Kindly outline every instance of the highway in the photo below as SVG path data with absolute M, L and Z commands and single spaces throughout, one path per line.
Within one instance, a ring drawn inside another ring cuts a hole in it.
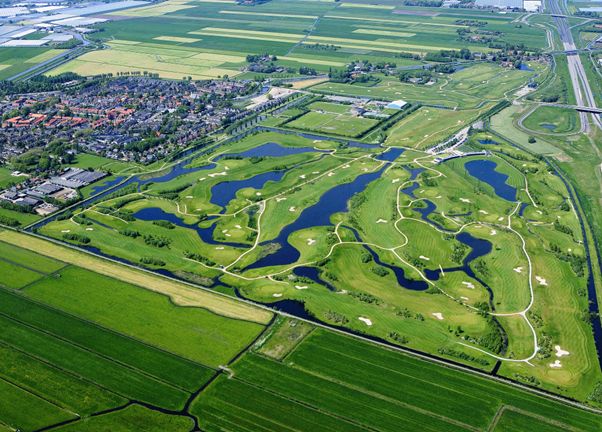
M 576 47 L 566 18 L 563 12 L 564 4 L 559 4 L 566 0 L 549 0 L 548 4 L 551 10 L 565 51 L 574 52 L 567 54 L 567 60 L 569 72 L 577 104 L 575 105 L 584 107 L 597 108 L 594 97 L 579 55 Z M 590 117 L 587 112 L 579 111 L 579 116 L 585 132 L 590 131 Z M 598 114 L 591 114 L 594 126 L 602 129 L 602 123 Z

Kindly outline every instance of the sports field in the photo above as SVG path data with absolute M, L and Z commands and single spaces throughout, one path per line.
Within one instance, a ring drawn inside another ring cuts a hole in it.
M 188 168 L 173 180 L 154 183 L 145 191 L 96 202 L 68 220 L 52 222 L 41 228 L 41 233 L 85 247 L 92 246 L 106 253 L 148 268 L 166 270 L 188 280 L 267 304 L 298 314 L 300 310 L 318 320 L 489 371 L 501 360 L 503 376 L 583 400 L 593 391 L 599 372 L 589 326 L 580 318 L 587 307 L 586 299 L 576 295 L 588 278 L 579 222 L 565 203 L 569 196 L 561 180 L 549 175 L 544 162 L 499 140 L 487 147 L 494 154 L 434 164 L 434 157 L 420 150 L 376 146 L 344 146 L 325 137 L 262 132 L 216 149 L 213 153 L 191 160 Z M 314 101 L 311 113 L 345 115 L 348 108 L 344 105 Z M 47 301 L 62 303 L 61 298 L 45 290 L 39 293 Z M 561 318 L 552 312 L 559 304 L 566 308 Z M 405 118 L 410 119 L 432 108 L 422 108 Z M 290 300 L 304 303 L 301 309 L 291 306 Z M 391 137 L 399 137 L 400 131 L 393 129 Z

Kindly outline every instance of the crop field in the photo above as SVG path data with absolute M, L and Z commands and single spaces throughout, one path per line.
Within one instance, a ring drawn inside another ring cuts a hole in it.
M 458 38 L 457 29 L 473 29 L 465 20 L 479 21 L 479 29 L 496 33 L 501 43 L 526 43 L 537 49 L 545 46 L 546 38 L 544 29 L 529 26 L 519 27 L 512 24 L 515 14 L 471 17 L 471 11 L 449 10 L 429 14 L 420 8 L 404 10 L 404 14 L 398 14 L 393 6 L 382 8 L 347 2 L 330 2 L 275 0 L 251 8 L 224 1 L 191 1 L 169 0 L 159 4 L 113 12 L 116 20 L 98 25 L 100 31 L 90 37 L 108 43 L 109 49 L 86 54 L 54 70 L 53 74 L 69 71 L 85 74 L 143 71 L 158 73 L 160 77 L 180 79 L 185 76 L 201 79 L 227 75 L 231 77 L 239 74 L 247 54 L 269 53 L 280 57 L 278 63 L 286 67 L 297 68 L 304 65 L 326 73 L 330 67 L 341 67 L 358 56 L 369 61 L 394 61 L 400 65 L 419 64 L 416 60 L 397 57 L 400 51 L 422 55 L 443 50 L 460 49 L 463 43 Z M 214 64 L 207 57 L 200 61 L 193 54 L 225 54 L 240 59 Z M 477 44 L 478 49 L 484 52 L 493 51 L 485 44 Z M 170 52 L 160 53 L 162 49 Z
M 199 307 L 179 308 L 157 293 L 44 256 L 5 242 L 0 242 L 2 265 L 9 265 L 8 257 L 18 263 L 19 269 L 2 269 L 5 276 L 19 274 L 22 281 L 29 276 L 28 269 L 36 268 L 35 280 L 28 280 L 27 286 L 9 285 L 10 280 L 3 276 L 0 288 L 0 358 L 0 423 L 15 429 L 30 431 L 66 422 L 62 430 L 131 430 L 135 426 L 150 430 L 189 430 L 192 422 L 183 411 L 180 418 L 160 414 L 157 409 L 180 411 L 193 393 L 211 378 L 220 364 L 228 362 L 257 337 L 264 329 L 264 325 L 238 319 L 229 318 Z M 121 429 L 113 429 L 110 425 L 116 421 Z M 108 412 L 92 419 L 88 416 Z
M 40 233 L 163 272 L 221 290 L 236 290 L 236 295 L 286 311 L 489 371 L 501 360 L 501 375 L 584 401 L 593 390 L 599 372 L 589 326 L 581 319 L 588 301 L 577 293 L 587 285 L 587 272 L 579 222 L 565 202 L 570 198 L 561 180 L 550 174 L 542 161 L 497 139 L 494 144 L 480 144 L 488 138 L 471 137 L 471 145 L 488 149 L 492 154 L 436 163 L 433 156 L 397 141 L 398 148 L 374 145 L 344 145 L 327 137 L 262 131 L 178 165 L 179 173 L 166 183 L 157 178 L 148 186 L 133 188 L 125 195 L 98 201 L 75 213 L 74 219 L 50 222 L 41 228 Z M 33 283 L 23 290 L 31 297 L 138 338 L 137 320 L 144 322 L 145 309 L 118 324 L 124 310 L 105 311 L 97 305 L 105 295 L 100 287 L 88 291 L 70 280 L 85 280 L 87 276 L 69 268 L 61 271 L 64 287 L 57 293 L 47 279 Z M 167 333 L 175 334 L 166 320 L 163 332 L 146 335 L 144 340 L 194 361 L 216 367 L 228 357 L 216 358 L 202 346 L 184 349 L 177 337 L 167 343 Z M 349 106 L 321 101 L 309 104 L 310 113 L 344 116 Z M 241 330 L 231 330 L 247 343 L 256 331 L 246 325 L 250 333 L 245 339 Z M 390 139 L 400 140 L 403 122 L 391 133 Z M 552 311 L 561 304 L 566 309 L 561 320 Z M 422 108 L 406 117 L 411 119 L 435 108 Z M 187 328 L 187 317 L 169 321 Z M 77 300 L 84 291 L 87 301 Z M 464 111 L 437 110 L 454 114 Z M 144 183 L 145 176 L 133 178 Z M 443 117 L 434 123 L 444 125 Z
M 16 48 L 0 47 L 0 80 L 4 80 L 24 71 L 33 66 L 39 63 L 49 59 L 55 56 L 61 52 L 60 50 L 41 47 L 29 48 L 16 47 Z
M 519 390 L 497 382 L 459 372 L 318 329 L 300 343 L 282 362 L 256 354 L 248 354 L 231 366 L 232 377 L 223 376 L 214 381 L 193 403 L 192 412 L 198 415 L 203 430 L 224 431 L 235 425 L 238 430 L 335 430 L 346 431 L 366 430 L 397 431 L 401 423 L 407 431 L 454 431 L 481 430 L 522 432 L 531 430 L 537 424 L 537 430 L 596 430 L 600 423 L 595 414 L 563 406 L 557 402 Z

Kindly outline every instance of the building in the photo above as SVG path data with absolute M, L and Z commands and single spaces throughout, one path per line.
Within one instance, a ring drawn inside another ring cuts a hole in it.
M 523 0 L 476 0 L 475 6 L 479 7 L 492 8 L 490 7 L 501 9 L 524 9 Z

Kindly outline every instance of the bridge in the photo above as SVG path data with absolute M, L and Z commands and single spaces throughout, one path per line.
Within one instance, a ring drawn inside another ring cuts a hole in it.
M 585 106 L 581 105 L 555 104 L 557 103 L 540 103 L 540 105 L 547 106 L 553 106 L 563 108 L 573 109 L 580 112 L 583 112 L 595 114 L 602 114 L 602 108 Z

